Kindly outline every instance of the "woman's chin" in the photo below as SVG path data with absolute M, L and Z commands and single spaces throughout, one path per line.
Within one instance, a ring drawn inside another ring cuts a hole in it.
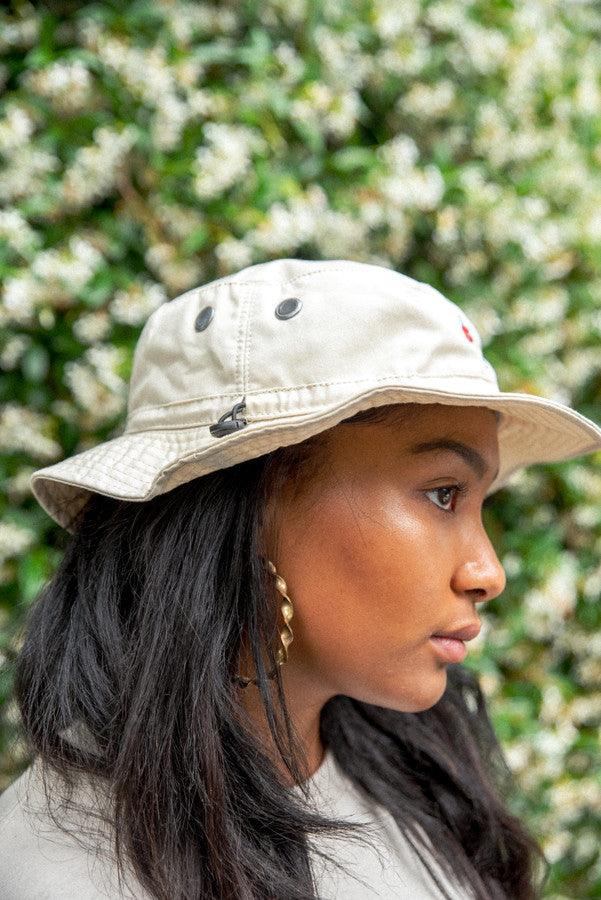
M 400 682 L 402 689 L 395 689 L 394 685 L 390 684 L 384 690 L 380 689 L 368 694 L 363 694 L 356 699 L 389 709 L 394 709 L 400 712 L 422 712 L 434 706 L 441 698 L 445 692 L 447 686 L 446 667 L 437 668 L 426 676 L 409 692 L 407 683 Z

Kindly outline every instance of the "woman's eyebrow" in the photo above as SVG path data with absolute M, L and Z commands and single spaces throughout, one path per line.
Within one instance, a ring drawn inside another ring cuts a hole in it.
M 429 452 L 445 452 L 450 451 L 459 455 L 464 461 L 468 463 L 480 479 L 486 474 L 489 469 L 487 462 L 481 454 L 473 448 L 461 442 L 455 440 L 444 438 L 421 442 L 411 445 L 407 448 L 408 452 L 415 454 Z M 498 475 L 499 469 L 494 474 L 495 479 Z

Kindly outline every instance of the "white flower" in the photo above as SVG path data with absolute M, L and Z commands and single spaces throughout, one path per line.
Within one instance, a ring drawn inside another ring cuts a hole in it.
M 601 597 L 601 561 L 593 570 L 586 575 L 583 587 L 583 592 L 586 599 L 593 600 L 597 600 L 600 595 Z
M 519 346 L 521 351 L 528 357 L 532 358 L 537 356 L 541 358 L 548 355 L 552 354 L 563 347 L 564 343 L 564 336 L 560 328 L 551 326 L 544 330 L 529 334 L 523 337 L 519 340 Z
M 167 242 L 160 242 L 149 246 L 144 255 L 147 266 L 156 274 L 160 281 L 173 295 L 178 294 L 202 282 L 204 271 L 202 263 L 198 258 L 183 259 L 179 258 L 176 248 Z
M 385 210 L 383 204 L 376 200 L 366 200 L 361 205 L 358 211 L 360 218 L 371 228 L 379 226 L 385 222 Z
M 34 11 L 29 15 L 25 14 L 22 18 L 9 20 L 3 19 L 0 31 L 0 51 L 9 51 L 15 48 L 29 48 L 35 46 L 38 42 L 41 23 L 41 18 L 38 11 Z
M 601 241 L 601 212 L 598 207 L 597 208 L 589 210 L 583 223 L 584 233 L 590 241 L 596 243 Z
M 267 145 L 262 135 L 245 126 L 209 122 L 203 127 L 207 145 L 197 149 L 192 167 L 192 186 L 200 198 L 208 199 L 221 194 L 248 173 L 251 167 L 251 158 L 254 153 L 266 151 Z
M 564 551 L 559 557 L 556 567 L 539 587 L 531 589 L 523 598 L 525 627 L 529 634 L 536 639 L 552 638 L 562 627 L 564 622 L 574 611 L 577 598 L 576 580 L 578 572 L 577 560 L 571 552 Z
M 309 12 L 308 5 L 308 0 L 268 0 L 270 1 L 262 6 L 262 19 L 265 24 L 281 28 L 282 22 L 289 26 L 305 26 Z
M 43 295 L 43 288 L 32 272 L 25 271 L 20 274 L 7 277 L 4 283 L 3 290 L 2 305 L 0 309 L 1 317 L 4 322 L 13 322 L 23 325 L 32 325 L 34 321 L 34 312 Z
M 46 67 L 26 72 L 23 79 L 23 84 L 31 91 L 49 99 L 58 113 L 64 112 L 71 113 L 85 107 L 90 100 L 93 85 L 92 78 L 89 71 L 81 60 L 66 61 L 62 60 L 57 60 Z
M 435 119 L 445 115 L 452 107 L 455 100 L 456 90 L 452 81 L 444 79 L 434 84 L 429 84 L 417 81 L 412 84 L 407 92 L 397 101 L 397 107 L 422 119 Z
M 567 652 L 572 653 L 581 658 L 601 660 L 601 632 L 586 632 L 568 627 L 557 636 L 557 648 L 559 652 Z
M 400 134 L 379 146 L 376 151 L 376 155 L 387 165 L 391 174 L 405 174 L 411 171 L 419 156 L 419 150 L 413 138 L 405 134 Z
M 182 204 L 167 202 L 155 195 L 148 198 L 149 205 L 167 232 L 173 237 L 181 241 L 185 241 L 189 234 L 202 226 L 206 218 L 198 209 Z
M 547 728 L 543 727 L 532 735 L 533 744 L 536 750 L 544 756 L 558 760 L 563 760 L 577 738 L 579 734 L 578 730 L 570 721 L 564 720 L 554 728 Z
M 256 249 L 266 255 L 273 255 L 291 250 L 315 238 L 319 226 L 319 222 L 329 208 L 326 193 L 320 185 L 314 184 L 308 187 L 304 195 L 292 198 L 287 206 L 280 202 L 274 203 L 268 210 L 264 221 L 246 236 L 246 240 Z
M 489 698 L 496 695 L 501 685 L 501 678 L 499 674 L 495 672 L 485 671 L 479 676 L 480 680 L 480 685 L 485 696 Z
M 306 64 L 303 58 L 299 55 L 291 44 L 285 42 L 281 42 L 275 47 L 274 54 L 283 70 L 280 80 L 287 86 L 291 86 L 299 82 L 305 70 Z
M 440 0 L 428 6 L 424 13 L 424 19 L 431 26 L 439 31 L 454 32 L 458 33 L 465 26 L 466 18 L 463 5 L 456 2 L 456 0 Z
M 395 204 L 405 208 L 416 208 L 422 210 L 432 210 L 436 208 L 444 194 L 444 180 L 438 168 L 433 165 L 428 165 L 422 170 L 415 170 L 402 176 L 396 175 L 380 179 L 379 188 L 386 199 Z
M 349 136 L 354 131 L 362 106 L 359 93 L 354 89 L 339 92 L 334 98 L 324 116 L 323 123 L 326 133 L 334 136 L 340 139 Z
M 10 246 L 22 255 L 29 255 L 42 244 L 42 236 L 32 228 L 18 209 L 9 209 L 7 210 L 0 210 L 0 236 L 4 236 L 7 240 Z
M 0 121 L 0 151 L 7 155 L 13 154 L 29 141 L 35 129 L 35 122 L 27 108 L 12 101 L 4 108 L 4 117 Z
M 506 323 L 520 327 L 528 325 L 538 329 L 548 327 L 553 324 L 561 324 L 564 320 L 569 302 L 569 293 L 565 287 L 558 285 L 540 287 L 516 299 L 506 315 Z
M 111 390 L 124 396 L 125 390 L 125 381 L 116 371 L 117 367 L 121 365 L 126 356 L 125 348 L 113 345 L 98 343 L 87 349 L 84 354 L 84 359 L 92 365 L 96 372 L 100 381 Z
M 397 37 L 403 32 L 407 32 L 414 28 L 422 12 L 420 5 L 416 0 L 406 0 L 401 4 L 392 5 L 386 0 L 374 0 L 372 14 L 374 27 L 380 37 L 384 41 L 389 41 Z
M 447 273 L 448 282 L 454 285 L 466 284 L 472 278 L 474 274 L 484 271 L 488 263 L 488 259 L 485 253 L 481 250 L 473 250 L 458 256 L 451 265 Z
M 577 680 L 586 688 L 590 688 L 601 683 L 601 660 L 592 658 L 581 660 L 577 663 L 575 669 Z
M 175 93 L 165 93 L 162 98 L 162 102 L 157 108 L 152 120 L 150 128 L 150 133 L 154 147 L 164 151 L 172 149 L 178 145 L 183 129 L 192 113 L 188 103 L 179 99 Z
M 109 316 L 107 310 L 101 309 L 81 314 L 74 322 L 72 328 L 74 335 L 82 342 L 90 344 L 106 338 L 110 330 L 111 325 Z
M 225 239 L 216 245 L 214 252 L 220 264 L 220 269 L 226 273 L 234 272 L 246 267 L 252 263 L 252 250 L 244 240 L 239 240 L 232 237 Z
M 549 683 L 542 690 L 542 701 L 539 712 L 540 719 L 549 724 L 553 724 L 557 719 L 561 711 L 565 705 L 563 694 L 557 684 Z
M 353 89 L 352 94 L 363 83 L 371 68 L 371 61 L 368 55 L 362 53 L 359 39 L 352 29 L 347 29 L 343 32 L 337 31 L 324 24 L 318 24 L 313 31 L 313 41 L 322 63 L 326 77 L 335 90 L 345 87 Z
M 317 220 L 314 239 L 317 246 L 325 257 L 336 258 L 343 258 L 348 256 L 360 258 L 367 243 L 367 226 L 355 217 L 330 209 L 322 217 Z
M 160 8 L 166 25 L 176 38 L 179 43 L 190 44 L 199 33 L 203 35 L 208 34 L 212 36 L 233 31 L 239 26 L 239 19 L 234 9 L 222 8 L 205 3 L 180 3 L 173 4 L 161 4 Z
M 0 169 L 0 201 L 9 202 L 47 192 L 47 174 L 56 171 L 62 166 L 57 156 L 30 143 L 24 143 L 19 149 Z
M 522 561 L 520 555 L 512 551 L 508 551 L 503 557 L 502 562 L 503 567 L 508 578 L 517 576 L 522 570 Z
M 417 26 L 408 33 L 398 35 L 392 42 L 374 54 L 372 73 L 377 76 L 388 71 L 401 76 L 415 76 L 422 72 L 431 58 L 431 42 L 430 35 L 425 28 Z
M 128 125 L 120 131 L 104 126 L 97 127 L 93 132 L 94 144 L 79 148 L 76 153 L 73 161 L 65 171 L 61 187 L 62 201 L 71 208 L 81 208 L 109 194 L 115 184 L 121 164 L 137 139 L 137 128 Z
M 31 476 L 35 470 L 35 467 L 25 465 L 20 467 L 16 474 L 6 479 L 6 491 L 8 499 L 12 503 L 17 504 L 27 497 L 31 496 L 31 489 L 30 480 Z
M 574 101 L 576 109 L 582 114 L 587 115 L 594 116 L 598 115 L 601 104 L 601 90 L 599 90 L 599 61 L 591 55 L 585 57 L 579 68 L 578 75 L 580 76 L 574 92 Z
M 4 563 L 5 559 L 21 555 L 30 548 L 34 544 L 36 537 L 35 532 L 29 529 L 24 528 L 11 521 L 0 521 L 0 563 Z
M 15 369 L 23 354 L 31 344 L 32 340 L 29 335 L 11 335 L 6 342 L 0 352 L 0 368 L 7 370 Z
M 601 692 L 597 691 L 589 696 L 582 696 L 574 698 L 569 704 L 567 712 L 571 720 L 575 725 L 580 726 L 586 725 L 593 727 L 601 722 Z
M 36 459 L 47 461 L 53 461 L 61 455 L 62 449 L 58 442 L 46 436 L 52 425 L 51 418 L 15 403 L 6 403 L 0 410 L 0 450 L 7 452 L 24 452 Z
M 124 38 L 98 33 L 96 40 L 96 52 L 104 65 L 118 73 L 131 94 L 153 108 L 159 104 L 163 96 L 174 93 L 176 89 L 174 73 L 166 58 L 166 49 L 162 44 L 156 43 L 149 47 L 140 48 L 129 43 Z
M 25 315 L 29 306 L 29 316 L 34 305 L 40 305 L 44 302 L 56 307 L 62 308 L 73 305 L 78 292 L 92 277 L 104 261 L 104 256 L 91 242 L 75 234 L 69 238 L 67 245 L 54 247 L 38 253 L 32 261 L 29 271 L 20 277 L 18 282 L 11 284 L 4 302 L 13 315 Z
M 124 348 L 110 345 L 97 345 L 86 349 L 83 360 L 70 360 L 65 364 L 64 373 L 65 382 L 71 390 L 73 396 L 83 409 L 82 423 L 84 427 L 92 429 L 108 420 L 115 418 L 125 410 L 127 397 L 127 384 L 117 372 L 116 367 L 122 363 L 126 352 Z
M 113 318 L 117 321 L 132 325 L 139 325 L 144 323 L 151 313 L 168 299 L 166 291 L 161 284 L 144 279 L 133 283 L 126 289 L 118 291 L 109 304 L 109 310 Z
M 601 356 L 598 345 L 588 347 L 576 347 L 567 350 L 564 354 L 564 384 L 571 390 L 576 390 L 584 381 L 592 376 L 601 366 Z
M 545 855 L 551 864 L 555 863 L 562 859 L 567 853 L 572 844 L 572 833 L 568 830 L 554 831 L 550 834 L 542 836 L 542 847 Z
M 491 72 L 507 61 L 509 50 L 509 39 L 501 30 L 482 27 L 472 20 L 466 18 L 461 29 L 458 33 L 458 37 L 466 52 L 472 67 L 480 74 L 486 74 Z M 460 59 L 458 53 L 455 57 L 455 66 Z M 459 68 L 465 71 L 465 66 L 460 64 Z
M 601 786 L 591 777 L 582 778 L 559 782 L 549 788 L 549 800 L 562 824 L 567 824 L 577 821 L 584 812 L 598 810 L 601 805 Z
M 513 772 L 521 772 L 526 768 L 530 761 L 532 753 L 531 747 L 525 741 L 516 741 L 511 744 L 504 745 L 503 749 L 505 757 L 509 765 Z

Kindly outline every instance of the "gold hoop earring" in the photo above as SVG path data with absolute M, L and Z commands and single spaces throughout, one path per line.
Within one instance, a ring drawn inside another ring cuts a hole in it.
M 280 632 L 281 646 L 277 650 L 276 664 L 272 670 L 268 673 L 268 678 L 273 678 L 276 676 L 278 667 L 285 664 L 288 660 L 288 648 L 293 640 L 293 632 L 290 623 L 294 613 L 293 604 L 287 594 L 287 586 L 285 580 L 278 574 L 274 565 L 269 559 L 266 562 L 268 570 L 275 576 L 275 585 L 277 590 L 282 594 L 283 598 L 280 607 L 285 623 Z M 250 684 L 258 684 L 258 678 L 247 678 L 237 675 L 232 678 L 240 687 L 245 688 Z

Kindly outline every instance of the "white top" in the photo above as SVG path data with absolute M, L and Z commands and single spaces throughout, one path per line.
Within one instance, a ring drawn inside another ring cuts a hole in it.
M 83 818 L 72 812 L 67 820 L 64 813 L 58 817 L 69 827 L 79 826 L 77 831 L 87 843 L 92 843 L 90 830 L 100 851 L 98 856 L 86 851 L 77 841 L 60 830 L 45 811 L 46 800 L 37 759 L 0 795 L 0 900 L 117 900 L 150 900 L 149 896 L 131 876 L 130 884 L 136 886 L 134 891 L 125 886 L 119 891 L 115 864 L 111 859 L 106 830 L 101 832 L 99 823 L 90 817 Z M 90 802 L 91 793 L 80 786 L 74 791 L 74 801 Z M 82 825 L 88 830 L 84 834 Z
M 365 831 L 351 840 L 337 836 L 318 836 L 310 839 L 313 846 L 317 846 L 344 864 L 348 874 L 314 854 L 311 863 L 320 900 L 399 900 L 404 897 L 413 900 L 433 900 L 444 896 L 388 811 L 375 802 L 363 797 L 337 763 L 332 751 L 328 747 L 320 767 L 306 783 L 311 795 L 310 805 L 322 814 L 366 824 Z M 472 889 L 456 883 L 450 883 L 440 867 L 432 857 L 430 864 L 454 900 L 474 900 Z M 290 789 L 302 796 L 297 785 Z
M 119 892 L 115 864 L 111 863 L 106 832 L 98 832 L 96 838 L 101 854 L 96 857 L 84 849 L 75 838 L 64 835 L 44 812 L 45 797 L 39 774 L 39 763 L 35 762 L 0 795 L 0 899 L 8 900 L 150 900 L 132 876 Z M 328 749 L 320 767 L 307 782 L 310 792 L 310 804 L 324 814 L 367 823 L 359 843 L 334 836 L 310 839 L 341 861 L 348 871 L 347 875 L 312 853 L 311 863 L 318 887 L 319 900 L 396 900 L 409 897 L 413 900 L 431 900 L 442 896 L 427 871 L 386 810 L 361 798 Z M 455 900 L 473 900 L 473 894 L 448 884 L 449 891 Z M 78 786 L 75 799 L 89 802 L 91 793 Z M 445 884 L 447 880 L 434 860 L 433 865 Z M 95 830 L 99 825 L 87 818 L 84 823 Z M 292 786 L 291 791 L 301 794 L 299 786 Z M 68 824 L 81 823 L 80 819 L 69 819 Z

